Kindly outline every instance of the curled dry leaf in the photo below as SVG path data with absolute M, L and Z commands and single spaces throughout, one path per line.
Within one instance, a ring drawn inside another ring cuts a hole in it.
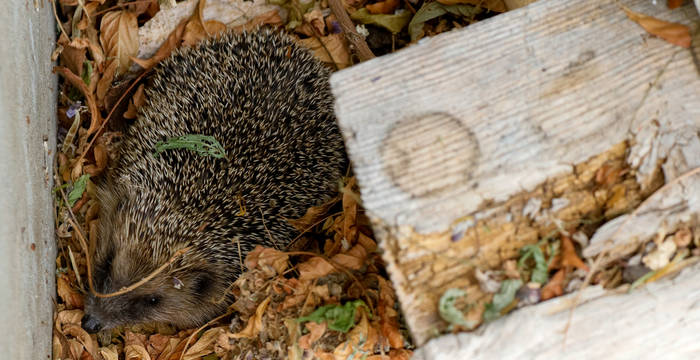
M 124 348 L 125 360 L 151 360 L 151 357 L 143 345 L 137 344 L 130 345 L 126 345 Z
M 97 350 L 98 348 L 96 340 L 93 340 L 90 336 L 80 325 L 67 325 L 63 330 L 64 335 L 69 335 L 75 338 L 93 358 L 93 359 L 97 359 Z
M 362 357 L 362 355 L 370 354 L 373 350 L 378 340 L 377 330 L 370 326 L 365 310 L 361 307 L 357 309 L 360 314 L 360 320 L 352 329 L 348 334 L 346 341 L 337 346 L 333 353 L 335 359 L 347 359 L 351 358 L 352 354 L 356 354 Z
M 211 36 L 214 37 L 227 30 L 225 24 L 215 20 L 204 21 L 205 30 L 201 22 L 195 21 L 189 21 L 185 28 L 182 41 L 182 45 L 187 46 L 192 46 L 205 39 Z
M 130 58 L 137 54 L 139 43 L 137 17 L 132 12 L 125 10 L 118 10 L 108 12 L 103 16 L 100 29 L 101 29 L 100 38 L 102 45 L 106 52 L 108 58 L 114 58 L 117 62 L 117 73 L 121 74 L 127 71 L 130 63 Z
M 648 32 L 651 34 L 661 38 L 672 44 L 686 48 L 690 48 L 691 40 L 689 27 L 681 24 L 664 21 L 641 13 L 635 12 L 623 6 L 623 9 L 628 17 L 640 25 Z
M 94 95 L 89 90 L 87 86 L 83 80 L 69 69 L 65 67 L 57 66 L 53 70 L 61 75 L 75 87 L 81 91 L 85 97 L 91 116 L 91 122 L 88 131 L 88 135 L 92 134 L 98 129 L 102 122 L 102 118 L 97 106 Z
M 110 346 L 100 348 L 100 354 L 104 360 L 119 360 L 119 356 L 116 345 L 108 345 Z
M 220 335 L 225 333 L 225 327 L 216 327 L 208 330 L 200 337 L 198 341 L 187 350 L 183 359 L 186 360 L 194 360 L 210 354 L 214 352 L 214 347 Z
M 54 325 L 57 329 L 61 331 L 67 326 L 71 325 L 75 325 L 80 326 L 82 318 L 84 314 L 83 310 L 79 310 L 65 310 L 58 313 L 55 320 Z
M 262 318 L 272 298 L 268 297 L 263 301 L 259 304 L 254 315 L 250 318 L 246 327 L 240 332 L 228 335 L 229 337 L 234 339 L 241 338 L 256 338 L 263 327 Z

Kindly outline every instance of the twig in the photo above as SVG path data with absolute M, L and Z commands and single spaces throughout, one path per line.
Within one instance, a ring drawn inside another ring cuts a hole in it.
M 365 40 L 360 34 L 358 34 L 352 21 L 348 15 L 340 0 L 329 0 L 329 6 L 339 23 L 344 34 L 347 39 L 353 46 L 360 61 L 366 61 L 375 57 L 375 56 L 370 49 Z

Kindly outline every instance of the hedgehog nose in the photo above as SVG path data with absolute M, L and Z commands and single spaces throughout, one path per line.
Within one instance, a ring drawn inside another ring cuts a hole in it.
M 87 332 L 91 333 L 95 333 L 99 331 L 102 327 L 102 325 L 97 318 L 88 314 L 85 314 L 81 320 L 82 326 Z

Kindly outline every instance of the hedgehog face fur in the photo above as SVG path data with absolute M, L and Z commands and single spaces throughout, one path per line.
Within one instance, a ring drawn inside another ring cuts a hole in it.
M 289 37 L 267 30 L 252 33 L 228 34 L 195 47 L 179 50 L 158 66 L 146 90 L 147 100 L 137 119 L 124 136 L 118 158 L 97 188 L 101 209 L 98 227 L 98 243 L 92 258 L 95 290 L 104 293 L 115 292 L 142 279 L 166 263 L 181 249 L 188 249 L 155 277 L 131 292 L 108 298 L 88 297 L 82 326 L 91 331 L 147 321 L 167 322 L 182 327 L 201 325 L 225 310 L 233 298 L 226 292 L 242 270 L 242 259 L 257 245 L 284 248 L 298 233 L 286 220 L 302 217 L 309 207 L 319 205 L 332 197 L 347 164 L 342 138 L 335 122 L 327 69 Z M 226 158 L 205 157 L 187 149 L 168 150 L 154 157 L 155 143 L 188 134 L 212 135 L 226 150 Z

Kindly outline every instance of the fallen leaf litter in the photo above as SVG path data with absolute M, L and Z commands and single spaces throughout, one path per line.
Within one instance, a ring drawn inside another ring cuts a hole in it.
M 110 334 L 90 335 L 80 327 L 84 294 L 91 289 L 84 248 L 94 248 L 99 207 L 92 177 L 99 177 L 114 156 L 126 119 L 134 119 L 145 97 L 143 80 L 148 70 L 180 46 L 190 46 L 229 27 L 239 31 L 262 25 L 285 28 L 327 65 L 337 70 L 398 49 L 422 38 L 465 26 L 508 9 L 502 0 L 396 1 L 336 0 L 320 1 L 274 0 L 239 3 L 245 10 L 226 23 L 205 17 L 205 0 L 189 0 L 194 10 L 181 18 L 149 55 L 143 57 L 139 33 L 147 21 L 157 15 L 167 17 L 175 2 L 90 0 L 52 0 L 59 24 L 57 45 L 52 57 L 61 64 L 54 69 L 63 79 L 58 100 L 59 135 L 55 194 L 58 253 L 56 260 L 57 305 L 54 314 L 53 349 L 55 359 L 208 359 L 231 358 L 410 359 L 412 346 L 400 314 L 396 296 L 385 271 L 366 217 L 362 213 L 355 179 L 347 178 L 336 205 L 310 209 L 304 218 L 290 221 L 300 230 L 322 236 L 324 241 L 316 241 L 316 251 L 283 251 L 258 247 L 245 258 L 246 271 L 230 289 L 238 297 L 227 313 L 198 329 L 176 329 L 164 324 L 150 324 L 116 329 Z M 479 273 L 479 284 L 488 297 L 465 305 L 466 290 L 450 289 L 441 299 L 439 312 L 452 331 L 473 329 L 516 308 L 574 291 L 583 281 L 591 259 L 580 259 L 576 244 L 577 229 L 570 229 L 522 249 L 518 261 L 504 261 L 502 271 Z M 612 288 L 626 282 L 631 289 L 677 271 L 700 255 L 700 230 L 688 226 L 671 234 L 660 234 L 657 242 L 644 248 L 626 264 L 616 264 L 596 274 L 594 282 Z M 690 42 L 688 27 L 667 22 L 623 8 L 624 13 L 651 34 L 686 48 Z M 216 150 L 215 143 L 193 144 L 187 141 L 185 145 L 203 152 Z M 303 237 L 296 248 L 315 241 Z M 679 7 L 679 1 L 669 1 L 669 7 Z

